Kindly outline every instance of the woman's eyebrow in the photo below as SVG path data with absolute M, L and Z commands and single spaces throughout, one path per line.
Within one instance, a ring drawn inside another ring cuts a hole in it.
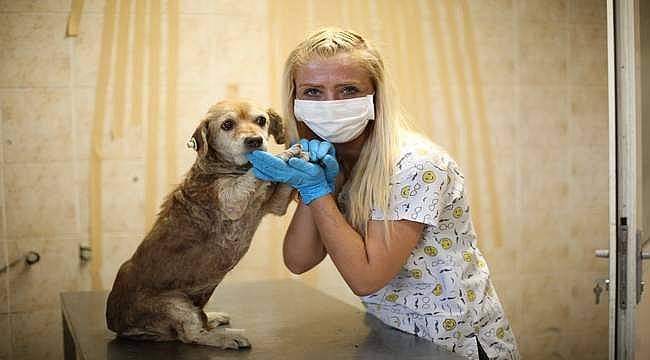
M 323 88 L 324 86 L 320 84 L 305 83 L 301 83 L 297 85 L 299 86 L 297 87 L 310 87 L 319 88 Z
M 353 80 L 349 80 L 351 81 L 347 81 L 341 82 L 335 85 L 338 87 L 346 86 L 351 85 L 360 85 L 361 83 L 361 81 Z

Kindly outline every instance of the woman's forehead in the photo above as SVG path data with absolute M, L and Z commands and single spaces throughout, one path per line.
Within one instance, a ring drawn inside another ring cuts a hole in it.
M 366 69 L 359 60 L 354 58 L 349 54 L 341 54 L 339 55 L 324 58 L 316 57 L 296 68 L 295 78 L 297 85 L 304 83 L 313 83 L 347 82 L 351 81 L 360 82 L 369 82 L 370 78 Z

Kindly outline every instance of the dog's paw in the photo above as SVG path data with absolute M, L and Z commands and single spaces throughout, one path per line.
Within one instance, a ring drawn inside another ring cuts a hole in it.
M 283 152 L 277 155 L 276 156 L 280 158 L 285 162 L 289 160 L 289 159 L 293 157 L 297 157 L 302 159 L 306 161 L 309 161 L 309 153 L 304 151 L 301 144 L 298 143 L 293 145 L 289 148 Z
M 211 328 L 226 324 L 229 324 L 230 320 L 230 318 L 229 314 L 221 312 L 206 312 L 206 314 L 208 322 L 208 327 Z
M 249 340 L 243 335 L 244 331 L 243 329 L 237 329 L 227 328 L 225 330 L 223 348 L 226 349 L 238 349 L 247 348 L 251 347 Z

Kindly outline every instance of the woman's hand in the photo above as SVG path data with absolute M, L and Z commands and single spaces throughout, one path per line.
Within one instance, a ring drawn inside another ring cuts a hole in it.
M 310 156 L 310 161 L 315 162 L 324 158 L 324 156 L 328 154 L 335 157 L 335 150 L 334 146 L 330 143 L 326 141 L 322 141 L 315 139 L 310 140 L 304 139 L 300 139 L 299 141 L 304 151 L 308 152 Z
M 303 151 L 308 152 L 310 157 L 310 162 L 320 162 L 324 170 L 326 179 L 332 191 L 335 192 L 336 188 L 336 178 L 339 172 L 339 165 L 336 159 L 336 154 L 334 146 L 331 143 L 314 139 L 310 140 L 302 139 L 299 142 L 303 148 Z
M 256 177 L 262 180 L 287 183 L 298 190 L 305 204 L 309 204 L 314 200 L 325 196 L 333 191 L 327 181 L 324 169 L 320 166 L 316 164 L 310 163 L 298 158 L 292 158 L 285 162 L 278 158 L 267 152 L 257 150 L 248 154 L 247 158 L 253 166 L 253 172 Z M 334 158 L 326 160 L 330 162 L 335 160 Z

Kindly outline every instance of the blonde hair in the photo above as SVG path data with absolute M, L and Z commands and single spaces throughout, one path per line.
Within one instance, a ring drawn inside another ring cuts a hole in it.
M 389 216 L 390 182 L 393 166 L 399 153 L 401 131 L 406 128 L 403 114 L 398 108 L 396 99 L 393 95 L 387 79 L 383 61 L 378 51 L 360 35 L 353 31 L 327 27 L 313 32 L 290 53 L 285 64 L 283 78 L 283 104 L 290 141 L 298 140 L 298 135 L 293 108 L 296 95 L 295 82 L 295 72 L 298 67 L 307 63 L 315 58 L 325 58 L 344 53 L 357 60 L 367 71 L 373 83 L 375 92 L 374 96 L 375 114 L 374 127 L 364 145 L 358 160 L 349 179 L 349 192 L 345 206 L 347 220 L 362 236 L 366 236 L 366 225 L 373 207 L 382 210 L 385 219 Z M 388 236 L 388 222 L 384 221 L 386 231 Z

